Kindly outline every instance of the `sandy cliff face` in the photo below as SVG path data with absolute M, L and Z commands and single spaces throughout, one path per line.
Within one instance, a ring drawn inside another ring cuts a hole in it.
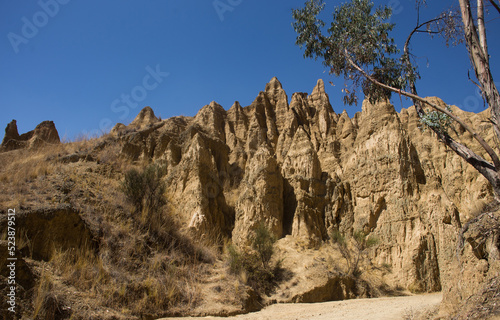
M 79 310 L 85 319 L 89 308 L 85 297 L 90 298 L 107 318 L 115 317 L 107 309 L 126 310 L 131 307 L 136 315 L 172 303 L 173 309 L 156 311 L 197 315 L 224 315 L 255 310 L 272 303 L 312 302 L 396 294 L 405 289 L 415 292 L 443 291 L 442 312 L 463 318 L 485 319 L 488 313 L 500 313 L 500 205 L 493 203 L 489 185 L 476 171 L 438 141 L 429 130 L 422 130 L 413 107 L 398 113 L 389 102 L 363 103 L 362 110 L 350 118 L 345 111 L 338 113 L 331 106 L 321 79 L 310 93 L 294 93 L 289 99 L 278 80 L 274 77 L 248 106 L 242 107 L 237 101 L 227 110 L 215 102 L 206 105 L 193 117 L 157 118 L 150 107 L 144 108 L 130 125 L 117 124 L 109 134 L 95 140 L 61 144 L 54 123 L 44 121 L 32 131 L 19 135 L 15 120 L 8 124 L 0 150 L 1 196 L 5 208 L 17 207 L 19 227 L 18 275 L 24 289 L 18 293 L 25 310 L 31 310 L 32 294 L 45 286 L 39 271 L 53 268 L 54 304 L 46 310 Z M 252 244 L 256 228 L 263 224 L 278 238 L 272 263 L 282 263 L 273 292 L 259 293 L 248 281 L 250 273 L 230 274 L 230 260 L 221 249 L 229 240 L 241 249 Z M 145 167 L 152 162 L 160 165 L 164 171 L 166 205 L 161 219 L 143 220 L 126 200 L 120 187 L 127 169 Z M 469 114 L 452 107 L 453 111 L 479 131 L 491 145 L 495 145 L 487 110 L 479 114 Z M 352 266 L 358 252 L 353 238 L 360 230 L 379 241 L 362 255 L 356 271 Z M 468 134 L 456 127 L 449 131 L 479 154 L 484 154 Z M 74 260 L 74 266 L 83 266 L 86 280 L 82 282 L 66 263 Z M 94 292 L 83 286 L 76 295 L 72 287 L 83 282 L 98 286 Z M 347 239 L 348 249 L 333 241 L 339 230 Z M 8 225 L 5 209 L 0 224 Z M 6 276 L 8 269 L 0 268 L 0 278 Z M 444 106 L 438 98 L 428 98 Z M 0 246 L 8 247 L 3 239 Z
M 167 166 L 168 196 L 176 214 L 195 235 L 212 239 L 230 237 L 240 246 L 248 245 L 253 229 L 260 223 L 266 224 L 279 239 L 289 235 L 302 247 L 316 248 L 326 241 L 330 230 L 337 229 L 347 234 L 362 230 L 378 237 L 381 241 L 371 258 L 374 263 L 391 266 L 397 284 L 418 292 L 440 291 L 448 278 L 452 277 L 450 263 L 454 258 L 458 231 L 464 222 L 470 218 L 479 201 L 488 201 L 492 198 L 487 182 L 468 165 L 438 141 L 429 131 L 422 131 L 413 108 L 403 109 L 399 114 L 389 102 L 380 102 L 374 105 L 365 100 L 361 111 L 350 119 L 346 112 L 335 113 L 320 79 L 310 95 L 296 92 L 289 100 L 278 79 L 273 78 L 250 106 L 243 107 L 237 102 L 227 111 L 214 102 L 202 108 L 194 118 L 180 117 L 159 121 L 149 109 L 139 115 L 132 125 L 137 131 L 125 126 L 117 127 L 112 132 L 125 140 L 123 153 L 133 159 L 152 159 L 163 162 Z M 468 121 L 487 132 L 487 111 L 480 114 L 465 114 Z M 481 153 L 469 136 L 464 135 L 466 143 Z M 429 98 L 441 103 L 438 98 Z

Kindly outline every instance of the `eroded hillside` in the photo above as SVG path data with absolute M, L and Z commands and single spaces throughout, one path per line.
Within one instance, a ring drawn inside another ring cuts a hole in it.
M 310 95 L 296 92 L 289 100 L 279 81 L 274 77 L 251 105 L 243 107 L 237 102 L 227 111 L 215 102 L 205 106 L 193 117 L 176 117 L 160 121 L 148 106 L 127 126 L 118 123 L 109 134 L 98 139 L 60 145 L 22 144 L 22 149 L 0 153 L 2 184 L 0 200 L 3 208 L 15 207 L 24 215 L 39 216 L 43 210 L 71 210 L 82 223 L 49 217 L 50 225 L 69 230 L 71 223 L 83 226 L 69 238 L 87 239 L 93 253 L 90 265 L 99 265 L 95 272 L 101 275 L 104 285 L 94 284 L 75 289 L 102 314 L 106 308 L 118 317 L 134 317 L 144 314 L 229 314 L 260 308 L 263 304 L 277 302 L 313 302 L 392 294 L 408 290 L 414 293 L 444 291 L 443 312 L 456 312 L 456 305 L 495 281 L 499 274 L 499 237 L 497 208 L 485 206 L 494 200 L 486 180 L 434 137 L 429 130 L 422 130 L 413 108 L 403 109 L 399 114 L 389 102 L 371 103 L 365 100 L 361 111 L 350 119 L 346 112 L 335 113 L 320 79 Z M 285 274 L 272 292 L 258 297 L 245 281 L 245 276 L 228 273 L 224 249 L 229 241 L 242 250 L 251 246 L 257 228 L 263 225 L 278 239 L 275 248 Z M 145 168 L 150 162 L 162 167 L 169 224 L 178 226 L 163 233 L 137 221 L 120 188 L 125 172 L 131 168 Z M 46 263 L 57 285 L 62 298 L 68 281 L 49 248 L 56 248 L 60 254 L 67 254 L 67 248 L 83 247 L 61 236 L 52 238 L 39 248 L 32 244 L 37 226 L 22 226 L 29 244 L 18 254 L 30 265 L 39 289 Z M 349 240 L 360 233 L 378 241 L 363 252 L 357 279 L 353 279 L 339 244 L 331 241 L 336 232 Z M 469 114 L 452 107 L 492 142 L 493 137 L 488 120 L 488 110 L 478 114 Z M 456 131 L 476 153 L 483 154 L 473 140 L 456 127 Z M 78 303 L 67 298 L 60 306 L 82 310 Z M 488 234 L 473 226 L 480 224 L 493 226 Z M 34 308 L 27 299 L 25 310 L 32 312 Z M 170 284 L 155 287 L 159 279 Z M 172 264 L 180 271 L 169 273 Z M 9 146 L 21 144 L 6 141 Z M 429 98 L 442 105 L 438 98 Z

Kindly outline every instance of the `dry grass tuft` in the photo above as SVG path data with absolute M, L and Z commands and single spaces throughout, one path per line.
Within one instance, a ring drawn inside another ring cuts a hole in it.
M 56 294 L 54 294 L 54 280 L 48 272 L 44 271 L 42 274 L 38 285 L 35 289 L 34 302 L 33 301 L 34 309 L 32 319 L 48 320 L 52 320 L 64 318 L 68 316 L 65 311 L 60 300 L 58 298 Z
M 50 262 L 53 267 L 66 282 L 78 289 L 96 296 L 99 289 L 109 283 L 110 277 L 106 271 L 103 263 L 99 256 L 97 256 L 93 250 L 86 247 L 62 251 L 56 249 Z

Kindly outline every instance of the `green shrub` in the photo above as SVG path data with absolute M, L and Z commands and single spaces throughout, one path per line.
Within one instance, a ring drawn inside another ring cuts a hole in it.
M 333 243 L 342 244 L 344 244 L 346 240 L 345 241 L 345 236 L 338 230 L 333 230 L 330 235 L 330 238 Z
M 379 244 L 379 239 L 376 237 L 372 237 L 374 236 L 366 238 L 365 243 L 366 248 L 370 248 Z
M 164 195 L 166 188 L 166 184 L 161 180 L 164 175 L 164 169 L 156 165 L 150 165 L 145 169 L 143 173 L 144 195 L 144 207 L 149 213 L 153 213 L 158 211 L 162 206 L 166 204 Z
M 258 225 L 255 231 L 255 236 L 252 243 L 252 247 L 257 253 L 262 263 L 264 269 L 268 269 L 270 261 L 273 255 L 274 251 L 274 244 L 276 241 L 275 237 L 263 223 Z
M 243 258 L 242 256 L 237 249 L 233 244 L 229 244 L 226 248 L 228 255 L 228 260 L 230 271 L 231 273 L 236 274 L 240 273 L 243 268 Z
M 245 282 L 259 294 L 270 294 L 282 276 L 283 270 L 281 267 L 281 261 L 278 260 L 275 264 L 271 265 L 270 262 L 274 254 L 274 244 L 276 239 L 264 224 L 260 224 L 255 230 L 251 245 L 252 250 L 247 250 L 240 252 L 235 246 L 231 244 L 226 247 L 228 263 L 230 272 L 234 274 L 245 274 Z
M 280 267 L 279 263 L 272 267 L 268 266 L 267 268 L 263 267 L 260 258 L 257 254 L 246 254 L 242 256 L 244 257 L 243 262 L 244 269 L 246 273 L 246 280 L 248 285 L 254 289 L 257 293 L 262 294 L 270 294 L 273 290 L 277 284 L 278 276 L 280 272 Z

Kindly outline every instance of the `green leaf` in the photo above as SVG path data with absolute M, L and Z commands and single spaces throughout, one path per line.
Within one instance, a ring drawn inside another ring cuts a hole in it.
M 396 56 L 399 52 L 394 40 L 390 35 L 395 25 L 389 22 L 392 12 L 391 7 L 383 6 L 376 8 L 370 0 L 352 0 L 335 8 L 330 26 L 327 30 L 323 29 L 326 23 L 317 17 L 325 6 L 323 1 L 309 0 L 302 9 L 294 9 L 292 13 L 294 20 L 293 27 L 297 33 L 296 44 L 304 49 L 304 57 L 318 59 L 322 59 L 325 67 L 329 68 L 331 74 L 342 77 L 352 85 L 349 90 L 345 90 L 344 104 L 357 104 L 357 89 L 362 89 L 363 93 L 373 101 L 390 98 L 392 92 L 372 84 L 357 70 L 349 62 L 349 58 L 374 78 L 381 82 L 400 89 L 404 89 L 409 85 L 409 80 L 414 79 L 416 70 L 403 59 Z

